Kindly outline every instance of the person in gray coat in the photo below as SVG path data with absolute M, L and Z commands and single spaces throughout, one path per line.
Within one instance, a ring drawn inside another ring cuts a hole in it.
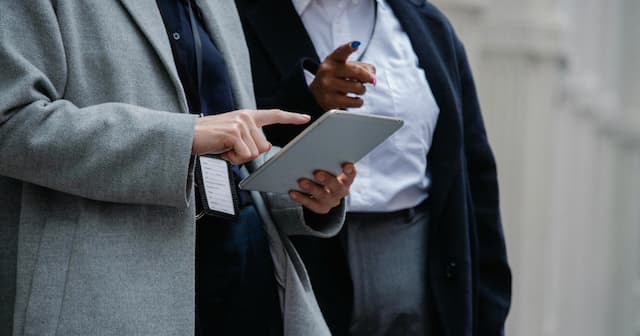
M 193 170 L 198 155 L 223 152 L 222 157 L 234 164 L 233 175 L 246 175 L 274 152 L 259 127 L 274 123 L 305 124 L 309 117 L 276 110 L 256 111 L 248 55 L 234 2 L 206 0 L 183 1 L 129 0 L 89 1 L 54 0 L 0 1 L 0 234 L 0 335 L 146 335 L 241 334 L 250 327 L 263 329 L 256 334 L 329 335 L 310 288 L 305 269 L 287 237 L 298 233 L 328 238 L 338 232 L 344 219 L 344 198 L 356 173 L 352 164 L 339 176 L 324 174 L 324 182 L 304 180 L 311 187 L 286 195 L 250 193 L 242 195 L 239 219 L 210 218 L 204 222 L 196 221 Z M 192 97 L 218 95 L 219 91 L 205 93 L 188 78 L 195 74 L 184 69 L 179 54 L 192 52 L 188 45 L 183 48 L 173 43 L 193 33 L 193 44 L 216 49 L 222 87 L 229 96 L 228 107 L 202 112 Z M 249 240 L 261 253 L 247 253 L 244 259 L 207 259 L 197 265 L 196 236 L 200 246 L 234 255 L 238 241 Z M 190 30 L 174 31 L 161 4 L 188 9 Z M 196 269 L 208 270 L 209 266 L 219 273 L 200 285 L 207 293 L 196 293 Z M 274 311 L 245 311 L 256 299 L 276 302 Z M 208 309 L 227 315 L 196 315 L 197 300 L 213 306 Z M 259 284 L 266 293 L 256 292 L 255 296 L 230 296 Z M 266 315 L 283 322 L 279 327 L 262 326 Z M 196 331 L 197 321 L 219 328 Z M 207 226 L 207 236 L 200 236 L 200 228 Z M 272 285 L 258 283 L 270 277 Z M 192 112 L 212 115 L 200 117 Z M 216 295 L 226 296 L 221 302 Z

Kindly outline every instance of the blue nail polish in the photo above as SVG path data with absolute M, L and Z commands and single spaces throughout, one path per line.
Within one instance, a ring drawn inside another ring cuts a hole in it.
M 361 44 L 361 42 L 359 41 L 354 41 L 351 43 L 351 47 L 355 49 L 356 48 L 358 48 Z

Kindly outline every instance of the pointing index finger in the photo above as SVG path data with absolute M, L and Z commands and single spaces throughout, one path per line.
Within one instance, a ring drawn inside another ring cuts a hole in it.
M 257 127 L 261 127 L 273 124 L 296 124 L 294 125 L 304 124 L 310 121 L 311 117 L 308 115 L 304 114 L 287 112 L 279 110 L 258 110 L 254 111 L 253 115 L 254 121 Z
M 351 54 L 357 50 L 361 43 L 361 42 L 357 41 L 353 41 L 342 45 L 335 49 L 327 58 L 336 62 L 346 62 L 348 58 Z

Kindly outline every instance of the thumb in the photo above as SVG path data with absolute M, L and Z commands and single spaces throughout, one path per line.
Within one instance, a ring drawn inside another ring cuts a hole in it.
M 353 41 L 342 45 L 335 49 L 331 54 L 327 56 L 326 60 L 327 59 L 337 62 L 345 62 L 351 54 L 357 50 L 361 43 L 361 42 L 357 41 Z

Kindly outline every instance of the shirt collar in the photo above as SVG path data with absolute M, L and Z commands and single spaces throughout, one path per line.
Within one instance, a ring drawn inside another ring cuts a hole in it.
M 295 9 L 299 16 L 302 16 L 303 14 L 312 2 L 313 1 L 319 1 L 317 0 L 292 0 L 292 3 Z M 362 1 L 370 1 L 368 0 L 347 0 L 355 4 L 357 4 Z M 374 2 L 381 3 L 379 2 L 381 1 L 377 0 Z M 334 1 L 336 0 L 332 0 L 330 1 Z
M 305 11 L 311 3 L 312 0 L 292 0 L 293 5 L 297 13 L 301 16 Z

